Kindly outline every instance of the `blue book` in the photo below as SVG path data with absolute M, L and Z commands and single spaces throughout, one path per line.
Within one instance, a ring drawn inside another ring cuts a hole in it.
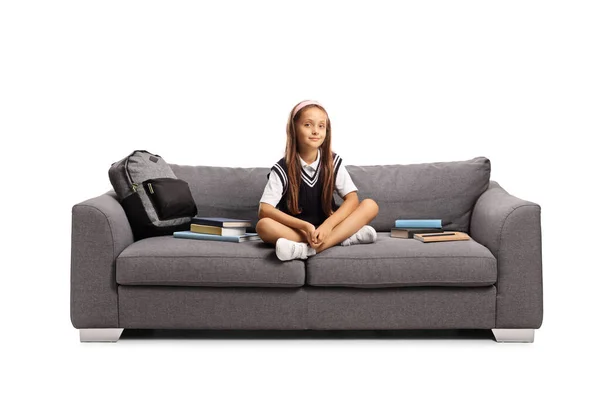
M 212 234 L 208 234 L 198 233 L 190 231 L 178 231 L 173 233 L 174 238 L 194 239 L 201 240 L 226 241 L 231 242 L 241 242 L 257 240 L 261 240 L 257 233 L 247 233 L 243 235 L 237 236 L 225 236 Z
M 395 221 L 395 227 L 398 228 L 442 228 L 442 219 L 399 219 Z

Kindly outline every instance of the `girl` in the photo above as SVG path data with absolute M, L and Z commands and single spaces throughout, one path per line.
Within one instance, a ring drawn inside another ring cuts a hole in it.
M 324 108 L 318 101 L 306 100 L 297 104 L 290 113 L 287 124 L 287 139 L 285 157 L 279 160 L 271 169 L 266 186 L 259 205 L 259 219 L 255 230 L 265 243 L 275 244 L 277 257 L 283 261 L 295 259 L 305 259 L 337 244 L 344 246 L 363 243 L 374 243 L 377 237 L 375 229 L 367 225 L 378 214 L 378 206 L 371 198 L 359 202 L 356 187 L 338 155 L 331 150 L 331 123 Z M 334 188 L 344 200 L 341 206 L 336 205 L 333 196 Z

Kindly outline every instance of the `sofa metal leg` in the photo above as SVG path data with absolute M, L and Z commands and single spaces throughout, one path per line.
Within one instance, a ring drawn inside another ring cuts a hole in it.
M 526 343 L 533 343 L 534 339 L 534 329 L 492 329 L 494 335 L 497 342 L 501 342 Z
M 80 335 L 80 342 L 117 342 L 121 335 L 124 329 L 122 328 L 104 328 L 100 329 L 79 329 Z

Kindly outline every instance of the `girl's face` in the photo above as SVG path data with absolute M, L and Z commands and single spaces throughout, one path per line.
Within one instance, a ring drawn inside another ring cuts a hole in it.
M 311 107 L 300 111 L 301 114 L 295 126 L 298 144 L 301 149 L 318 149 L 324 141 L 326 136 L 327 116 L 325 112 L 316 107 Z

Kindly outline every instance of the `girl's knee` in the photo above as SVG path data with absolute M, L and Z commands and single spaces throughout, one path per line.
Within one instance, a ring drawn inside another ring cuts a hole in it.
M 283 237 L 287 239 L 299 242 L 303 241 L 306 242 L 302 231 L 288 227 L 270 218 L 266 217 L 259 220 L 256 225 L 256 232 L 263 241 L 275 244 L 277 239 Z
M 255 228 L 257 233 L 264 232 L 267 230 L 272 223 L 273 220 L 271 218 L 265 217 L 266 218 L 261 218 L 257 223 Z
M 379 208 L 376 202 L 373 200 L 369 198 L 367 199 L 362 200 L 361 205 L 363 205 L 363 207 L 366 207 L 374 213 L 377 214 L 379 210 Z

